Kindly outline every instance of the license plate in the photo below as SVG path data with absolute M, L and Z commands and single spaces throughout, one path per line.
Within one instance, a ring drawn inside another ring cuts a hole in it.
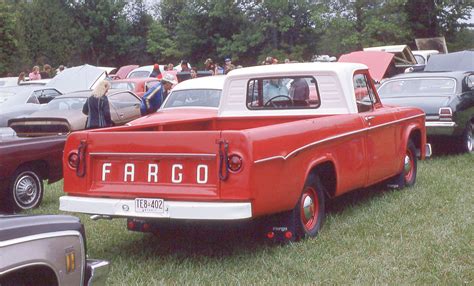
M 162 199 L 139 198 L 136 198 L 135 201 L 135 210 L 136 212 L 147 213 L 163 213 L 164 211 L 164 200 Z

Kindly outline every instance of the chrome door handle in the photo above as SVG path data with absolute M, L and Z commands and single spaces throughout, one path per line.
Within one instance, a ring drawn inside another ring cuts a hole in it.
M 375 118 L 375 116 L 366 116 L 363 118 L 367 121 L 369 121 Z

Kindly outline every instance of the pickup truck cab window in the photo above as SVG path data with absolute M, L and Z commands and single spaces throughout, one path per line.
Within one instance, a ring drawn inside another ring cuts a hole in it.
M 279 77 L 269 78 L 251 79 L 247 85 L 247 107 L 252 110 L 290 109 L 301 108 L 318 108 L 320 105 L 320 101 L 319 92 L 316 79 L 310 76 L 300 76 L 298 77 Z
M 370 83 L 366 75 L 361 73 L 359 74 L 355 74 L 353 78 L 354 91 L 358 110 L 359 113 L 373 110 L 374 105 L 377 101 L 373 87 Z

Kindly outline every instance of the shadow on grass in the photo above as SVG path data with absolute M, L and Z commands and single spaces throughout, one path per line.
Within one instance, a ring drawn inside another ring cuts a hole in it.
M 276 243 L 270 243 L 265 237 L 261 220 L 233 223 L 193 223 L 174 225 L 168 225 L 158 230 L 157 234 L 146 233 L 134 240 L 122 240 L 120 245 L 116 245 L 123 255 L 147 258 L 159 257 L 163 258 L 170 257 L 184 259 L 219 258 L 238 255 L 255 255 L 255 253 L 276 251 L 281 247 L 285 247 L 286 244 Z M 359 205 L 363 205 L 377 197 L 392 191 L 383 185 L 378 185 L 367 189 L 363 189 L 352 192 L 330 201 L 327 206 L 327 215 L 338 216 L 347 208 Z

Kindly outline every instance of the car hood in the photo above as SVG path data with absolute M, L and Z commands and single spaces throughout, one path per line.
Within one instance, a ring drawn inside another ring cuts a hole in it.
M 105 72 L 103 69 L 90 65 L 85 65 L 79 66 L 66 69 L 62 72 L 57 75 L 46 84 L 47 87 L 52 87 L 58 89 L 60 92 L 65 93 L 84 90 L 90 90 L 94 88 L 97 83 L 101 80 L 105 78 Z
M 208 119 L 213 118 L 217 116 L 217 108 L 170 108 L 168 109 L 160 110 L 155 113 L 139 118 L 128 123 L 127 125 L 135 126 L 140 125 L 153 125 L 167 123 L 175 122 L 190 121 L 198 119 Z
M 397 97 L 381 98 L 382 103 L 387 105 L 400 106 L 412 106 L 417 107 L 421 109 L 425 112 L 427 116 L 431 115 L 435 116 L 439 114 L 439 108 L 447 105 L 449 101 L 450 97 L 448 96 L 436 96 L 438 97 L 430 96 L 405 96 L 401 97 Z
M 348 62 L 365 64 L 369 69 L 370 74 L 373 79 L 379 82 L 386 76 L 386 73 L 390 66 L 395 64 L 393 62 L 394 54 L 385 52 L 373 51 L 359 51 L 346 54 L 342 55 L 337 62 Z

